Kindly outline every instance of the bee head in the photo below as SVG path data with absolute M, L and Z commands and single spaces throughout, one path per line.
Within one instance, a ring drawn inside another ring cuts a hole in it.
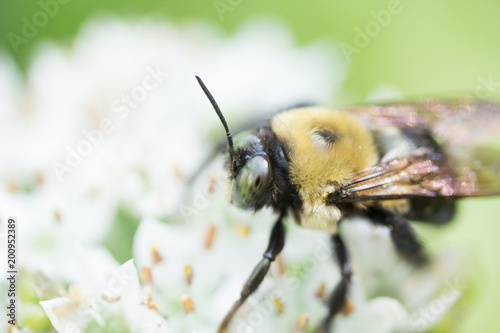
M 263 202 L 270 188 L 273 178 L 272 168 L 269 156 L 264 150 L 263 142 L 265 135 L 262 130 L 249 130 L 239 133 L 235 138 L 234 143 L 226 121 L 213 97 L 200 78 L 196 76 L 198 82 L 214 108 L 225 129 L 228 142 L 229 158 L 229 168 L 233 182 L 230 201 L 237 206 L 244 209 L 257 209 L 263 206 Z
M 233 182 L 231 196 L 231 201 L 240 208 L 247 209 L 255 209 L 261 206 L 268 192 L 273 179 L 273 174 L 272 165 L 269 157 L 264 150 L 263 143 L 265 136 L 262 129 L 244 131 L 236 135 L 234 144 L 235 148 L 235 159 L 232 165 L 232 176 Z

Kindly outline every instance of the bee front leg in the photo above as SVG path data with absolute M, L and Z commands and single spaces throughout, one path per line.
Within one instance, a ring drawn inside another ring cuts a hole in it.
M 329 297 L 328 302 L 329 311 L 327 316 L 317 330 L 318 333 L 326 333 L 330 332 L 331 327 L 334 316 L 341 310 L 345 303 L 351 276 L 351 270 L 345 245 L 339 234 L 332 236 L 332 242 L 336 256 L 337 261 L 340 267 L 341 279 L 334 290 Z
M 267 249 L 263 255 L 263 259 L 256 265 L 250 276 L 244 285 L 239 298 L 234 304 L 226 316 L 221 323 L 218 329 L 218 333 L 228 332 L 229 326 L 234 316 L 249 296 L 256 291 L 266 275 L 269 269 L 271 264 L 284 247 L 285 235 L 285 228 L 282 221 L 285 215 L 283 211 L 273 227 Z

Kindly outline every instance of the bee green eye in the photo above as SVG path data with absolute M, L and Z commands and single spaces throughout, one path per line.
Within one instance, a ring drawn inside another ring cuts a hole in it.
M 234 203 L 241 208 L 248 209 L 254 208 L 259 201 L 265 194 L 272 180 L 272 173 L 269 159 L 266 156 L 258 155 L 248 160 L 247 162 L 239 172 L 236 178 L 233 186 L 232 197 Z
M 254 130 L 246 130 L 236 135 L 234 139 L 234 144 L 235 150 L 251 145 L 260 145 L 260 141 L 256 131 Z

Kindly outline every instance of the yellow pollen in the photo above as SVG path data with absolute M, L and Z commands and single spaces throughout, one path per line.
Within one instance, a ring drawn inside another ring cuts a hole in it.
M 276 298 L 272 301 L 274 301 L 274 304 L 277 310 L 278 314 L 282 314 L 284 309 L 283 306 L 282 302 L 278 299 Z
M 341 310 L 342 314 L 347 317 L 348 316 L 354 311 L 355 307 L 353 300 L 347 299 L 344 305 Z
M 152 278 L 151 267 L 149 266 L 144 266 L 141 271 L 141 280 L 146 283 L 152 283 Z
M 187 314 L 195 310 L 193 301 L 188 294 L 185 294 L 181 296 L 181 301 L 183 309 L 185 314 Z
M 151 252 L 153 259 L 153 263 L 156 264 L 157 264 L 163 260 L 163 259 L 156 246 L 152 246 L 151 251 Z
M 250 232 L 250 227 L 249 229 L 248 225 L 242 223 L 238 223 L 236 228 L 237 228 L 238 235 L 239 234 L 244 237 L 248 236 Z
M 153 300 L 149 301 L 147 305 L 149 309 L 153 310 L 157 312 L 158 312 L 157 302 L 155 301 L 151 301 Z
M 59 211 L 56 209 L 54 209 L 53 213 L 55 218 L 57 222 L 60 222 L 61 221 L 61 217 Z
M 191 285 L 193 277 L 193 270 L 191 265 L 186 265 L 184 269 L 187 283 L 189 284 L 187 285 Z
M 316 290 L 315 295 L 318 298 L 322 300 L 323 299 L 324 299 L 325 294 L 326 286 L 324 282 L 323 282 L 319 284 Z
M 294 327 L 294 330 L 297 332 L 301 332 L 306 331 L 309 325 L 309 315 L 307 314 L 300 314 L 298 319 Z

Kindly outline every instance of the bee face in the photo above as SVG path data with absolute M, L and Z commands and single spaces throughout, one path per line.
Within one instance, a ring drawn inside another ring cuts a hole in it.
M 233 168 L 234 172 L 234 180 L 232 185 L 231 198 L 231 202 L 237 206 L 244 209 L 254 209 L 258 207 L 260 202 L 264 199 L 272 183 L 272 167 L 269 157 L 264 151 L 260 136 L 258 132 L 254 130 L 249 130 L 241 133 L 236 136 L 234 141 L 235 153 L 235 159 Z
M 265 206 L 271 206 L 277 210 L 291 206 L 291 200 L 296 197 L 296 187 L 289 185 L 289 165 L 280 141 L 272 130 L 270 121 L 263 122 L 253 129 L 242 132 L 237 135 L 234 141 L 224 117 L 212 95 L 199 77 L 195 77 L 212 105 L 220 120 L 225 130 L 228 143 L 229 162 L 228 167 L 232 183 L 230 195 L 230 200 L 240 208 L 257 210 Z

